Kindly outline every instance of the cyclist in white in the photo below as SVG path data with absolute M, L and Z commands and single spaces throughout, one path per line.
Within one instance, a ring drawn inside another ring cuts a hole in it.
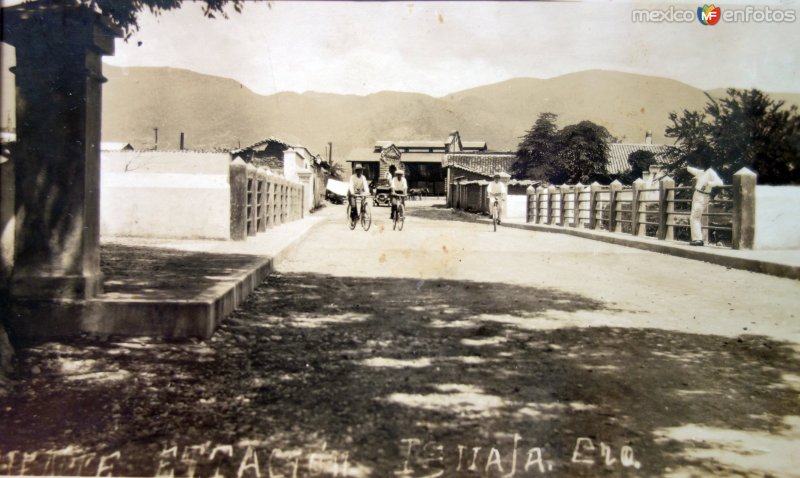
M 348 201 L 351 208 L 351 219 L 354 221 L 358 220 L 360 203 L 357 201 L 358 196 L 369 195 L 369 183 L 367 179 L 363 174 L 363 165 L 356 163 L 353 168 L 353 173 L 350 178 L 348 193 Z
M 499 172 L 494 174 L 493 181 L 487 185 L 487 194 L 490 206 L 492 205 L 494 198 L 497 198 L 498 204 L 498 223 L 504 209 L 504 204 L 507 193 L 507 188 L 505 184 L 499 180 L 501 179 L 501 175 Z
M 397 205 L 400 204 L 403 198 L 399 197 L 398 194 L 407 195 L 408 191 L 408 184 L 402 169 L 398 168 L 395 172 L 395 177 L 390 181 L 391 193 L 391 210 L 390 219 L 394 220 L 397 209 Z

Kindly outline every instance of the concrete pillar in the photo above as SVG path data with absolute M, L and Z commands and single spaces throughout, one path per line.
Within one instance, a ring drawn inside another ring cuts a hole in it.
M 16 232 L 14 266 L 11 289 L 12 295 L 20 299 L 85 299 L 98 295 L 102 289 L 102 276 L 99 265 L 99 222 L 101 95 L 103 78 L 101 56 L 114 53 L 114 37 L 121 37 L 121 31 L 102 16 L 84 6 L 55 4 L 28 3 L 4 8 L 2 16 L 3 40 L 16 47 L 17 66 L 12 70 L 16 76 L 17 149 L 15 154 L 16 198 Z
M 301 194 L 302 198 L 302 206 L 299 211 L 302 216 L 303 212 L 311 211 L 315 207 L 314 200 L 314 184 L 315 176 L 313 171 L 308 170 L 304 171 L 299 171 L 298 174 L 302 188 Z
M 667 176 L 662 178 L 659 184 L 659 222 L 657 236 L 659 240 L 674 240 L 674 202 L 675 194 L 674 189 L 675 185 L 674 181 L 671 177 Z
M 732 229 L 732 245 L 733 249 L 753 249 L 755 236 L 755 210 L 757 174 L 747 168 L 743 167 L 733 175 L 733 206 Z
M 609 226 L 608 230 L 611 232 L 620 232 L 620 226 L 622 224 L 617 222 L 617 214 L 618 195 L 622 188 L 622 184 L 618 180 L 614 180 L 610 185 L 609 198 Z
M 259 188 L 258 191 L 257 206 L 258 204 L 257 215 L 258 219 L 257 232 L 265 232 L 267 225 L 267 209 L 269 188 L 268 181 L 268 177 L 266 171 L 262 168 L 258 168 L 257 175 Z
M 631 233 L 635 236 L 642 236 L 641 230 L 646 232 L 646 227 L 640 227 L 640 223 L 641 217 L 640 212 L 640 189 L 644 189 L 645 181 L 641 178 L 637 178 L 632 184 L 631 216 Z M 646 208 L 648 203 L 644 203 Z
M 526 222 L 530 223 L 534 222 L 535 218 L 535 210 L 536 206 L 535 199 L 536 199 L 535 192 L 535 188 L 531 185 L 529 185 L 526 190 Z
M 246 188 L 246 221 L 247 235 L 251 236 L 255 236 L 257 232 L 257 168 L 251 163 L 247 163 L 246 168 L 247 185 Z
M 554 196 L 557 189 L 555 186 L 552 185 L 547 188 L 547 211 L 546 220 L 548 225 L 554 224 L 554 216 L 555 214 L 554 209 L 555 203 Z
M 0 156 L 0 290 L 5 290 L 8 286 L 13 268 L 14 250 L 15 218 L 15 185 L 13 160 L 10 154 L 3 152 Z
M 559 222 L 562 227 L 567 226 L 566 222 L 567 218 L 566 212 L 568 208 L 567 207 L 567 196 L 569 193 L 571 188 L 567 185 L 563 185 L 559 187 L 560 193 L 560 205 L 559 209 L 560 213 Z
M 574 193 L 574 201 L 573 205 L 574 209 L 574 218 L 573 227 L 580 227 L 582 224 L 581 217 L 581 194 L 584 189 L 584 185 L 579 182 L 573 187 Z
M 230 219 L 231 223 L 230 232 L 230 238 L 233 240 L 245 240 L 247 235 L 247 165 L 241 158 L 237 158 L 231 162 L 230 171 L 231 206 Z
M 589 211 L 588 223 L 589 229 L 593 230 L 597 228 L 597 197 L 602 188 L 598 182 L 594 182 L 590 184 Z

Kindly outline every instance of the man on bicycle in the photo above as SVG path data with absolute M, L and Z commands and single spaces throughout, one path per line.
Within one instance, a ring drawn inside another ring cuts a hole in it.
M 400 204 L 403 199 L 400 195 L 404 196 L 407 195 L 408 189 L 408 183 L 404 176 L 404 171 L 399 168 L 395 172 L 395 177 L 390 181 L 391 193 L 391 210 L 390 219 L 394 220 L 397 209 L 397 205 Z
M 357 221 L 359 217 L 359 205 L 357 201 L 358 198 L 369 194 L 369 184 L 367 179 L 363 174 L 363 166 L 357 162 L 353 168 L 353 173 L 350 178 L 348 193 L 348 202 L 351 208 L 351 221 Z
M 502 182 L 500 180 L 502 176 L 500 172 L 496 172 L 491 183 L 488 184 L 487 189 L 487 194 L 491 208 L 495 200 L 497 200 L 498 214 L 498 224 L 500 221 L 504 207 L 504 202 L 507 195 L 507 186 Z

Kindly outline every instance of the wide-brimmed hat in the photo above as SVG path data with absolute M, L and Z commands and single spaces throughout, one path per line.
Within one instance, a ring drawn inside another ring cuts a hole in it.
M 397 169 L 395 172 L 396 176 L 398 174 L 400 175 L 404 175 L 404 170 L 402 169 Z
M 353 166 L 353 171 L 361 169 L 363 170 L 363 168 L 362 164 L 358 163 L 356 163 Z

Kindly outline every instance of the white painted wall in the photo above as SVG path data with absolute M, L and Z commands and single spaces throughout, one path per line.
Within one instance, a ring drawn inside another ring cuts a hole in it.
M 527 195 L 508 195 L 506 202 L 507 211 L 506 215 L 506 219 L 513 221 L 523 221 L 526 219 L 527 203 Z
M 230 193 L 229 174 L 230 156 L 226 153 L 203 153 L 184 151 L 167 152 L 150 151 L 102 152 L 101 157 L 101 236 L 121 236 L 226 239 L 230 238 Z
M 764 186 L 758 185 L 756 189 L 756 212 L 755 249 L 800 249 L 800 211 L 800 186 Z

